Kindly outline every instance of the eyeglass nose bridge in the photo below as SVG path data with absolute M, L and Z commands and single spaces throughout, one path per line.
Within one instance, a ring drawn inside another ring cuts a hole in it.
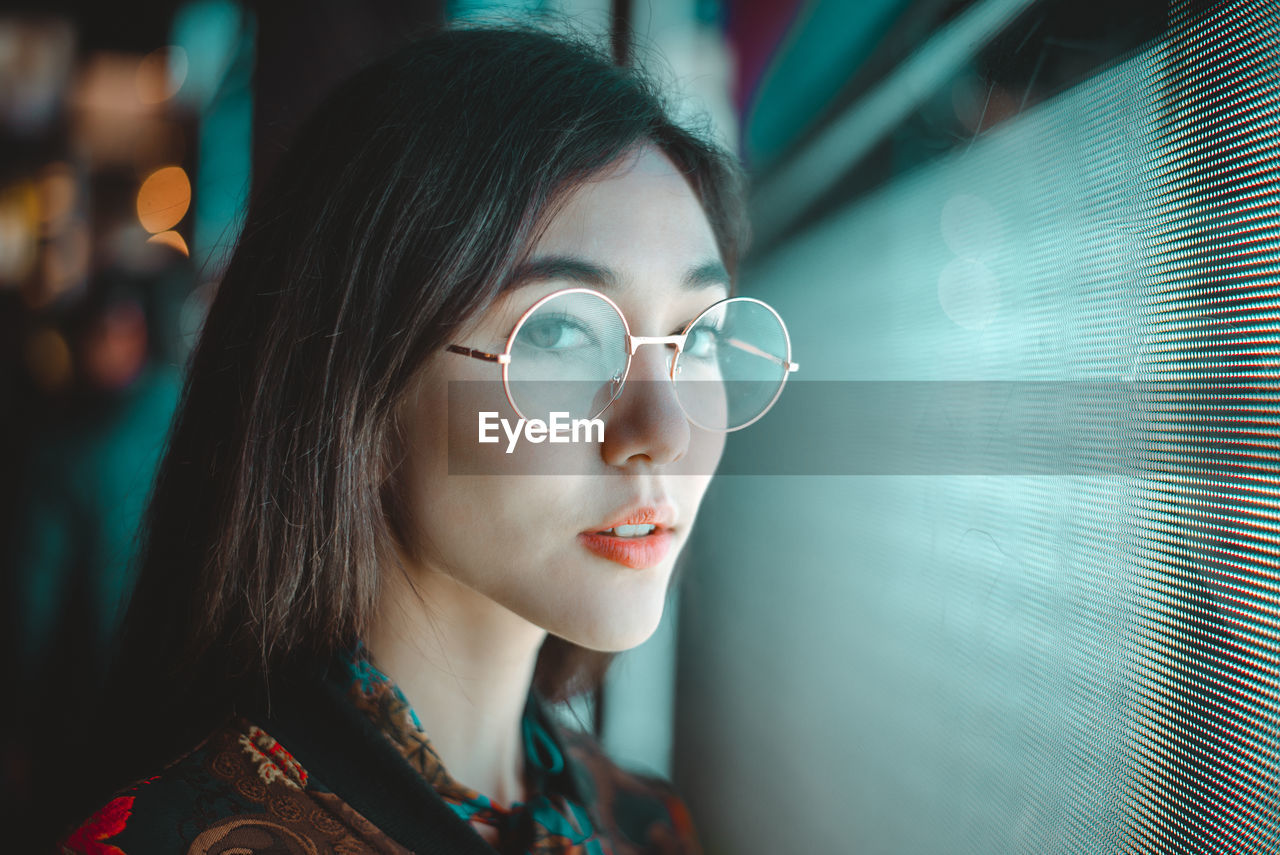
M 640 346 L 646 344 L 675 344 L 678 353 L 682 351 L 687 335 L 683 334 L 668 336 L 636 336 L 627 334 L 628 356 L 634 356 Z
M 630 371 L 632 359 L 640 346 L 647 344 L 657 344 L 662 345 L 675 344 L 678 356 L 682 351 L 688 335 L 684 334 L 668 336 L 636 336 L 626 333 L 626 348 L 628 357 L 626 366 L 612 377 L 610 381 L 611 402 L 617 397 Z M 674 380 L 675 361 L 670 362 L 670 369 Z

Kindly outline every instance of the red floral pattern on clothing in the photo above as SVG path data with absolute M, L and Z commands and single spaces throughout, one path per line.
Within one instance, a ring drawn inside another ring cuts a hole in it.
M 123 831 L 132 812 L 135 796 L 121 796 L 111 800 L 91 817 L 78 829 L 68 837 L 63 850 L 88 855 L 128 855 L 118 847 L 101 841 L 117 835 Z
M 253 759 L 263 783 L 270 784 L 277 779 L 283 780 L 286 785 L 296 789 L 303 789 L 307 786 L 308 774 L 289 752 L 272 737 L 256 725 L 249 725 L 247 733 L 240 736 L 239 741 L 245 752 Z

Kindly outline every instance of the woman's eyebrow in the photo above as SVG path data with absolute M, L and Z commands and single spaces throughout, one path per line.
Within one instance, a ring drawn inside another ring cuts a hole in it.
M 532 259 L 518 266 L 510 277 L 507 289 L 516 289 L 534 282 L 549 280 L 564 279 L 607 290 L 619 288 L 619 276 L 613 270 L 573 256 L 555 255 Z M 719 285 L 727 289 L 731 287 L 730 276 L 722 263 L 717 259 L 711 259 L 688 270 L 680 282 L 682 290 L 693 291 Z

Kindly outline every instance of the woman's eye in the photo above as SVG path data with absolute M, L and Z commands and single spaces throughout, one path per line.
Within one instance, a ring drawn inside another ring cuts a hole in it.
M 520 334 L 520 339 L 530 346 L 541 350 L 556 351 L 569 350 L 588 346 L 594 343 L 594 337 L 588 329 L 572 317 L 565 316 L 540 319 L 525 325 Z
M 704 358 L 714 355 L 718 342 L 717 330 L 699 327 L 691 331 L 686 341 L 683 349 L 686 354 L 695 357 Z

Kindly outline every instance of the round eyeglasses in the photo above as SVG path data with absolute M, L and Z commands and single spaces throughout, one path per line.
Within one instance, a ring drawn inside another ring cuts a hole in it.
M 587 288 L 568 288 L 542 297 L 521 316 L 507 339 L 505 352 L 494 354 L 450 343 L 448 351 L 500 364 L 507 399 L 520 418 L 548 420 L 551 413 L 567 414 L 568 418 L 596 418 L 620 395 L 637 349 L 644 344 L 675 345 L 676 353 L 669 363 L 669 374 L 679 405 L 691 423 L 708 431 L 727 432 L 741 429 L 760 419 L 776 402 L 789 374 L 800 367 L 791 360 L 791 342 L 785 325 L 775 309 L 755 298 L 731 297 L 708 306 L 676 336 L 633 336 L 621 309 L 603 293 Z

